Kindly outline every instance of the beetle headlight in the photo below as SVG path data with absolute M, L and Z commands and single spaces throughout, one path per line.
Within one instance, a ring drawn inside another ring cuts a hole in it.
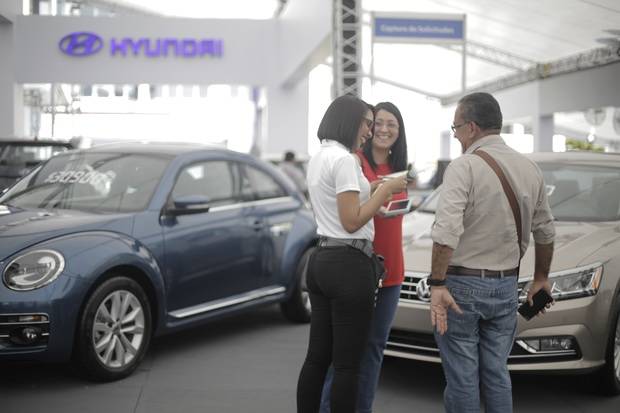
M 549 281 L 552 287 L 552 295 L 555 300 L 561 300 L 594 295 L 598 292 L 603 272 L 603 266 L 600 262 L 592 265 L 551 273 L 549 275 Z M 519 300 L 525 301 L 529 289 L 532 283 L 532 278 L 520 282 L 520 293 Z
M 7 287 L 13 290 L 20 291 L 25 291 L 39 288 L 55 280 L 63 270 L 65 265 L 64 257 L 58 252 L 51 250 L 35 250 L 19 256 L 8 263 L 3 274 L 3 280 Z

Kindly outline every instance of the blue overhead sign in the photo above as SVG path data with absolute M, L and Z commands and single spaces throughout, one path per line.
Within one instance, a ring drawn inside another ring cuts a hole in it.
M 464 23 L 463 19 L 452 19 L 448 20 L 444 19 L 428 18 L 384 17 L 376 16 L 374 19 L 374 25 L 373 34 L 376 41 L 381 41 L 408 40 L 412 41 L 435 40 L 462 41 L 464 38 Z

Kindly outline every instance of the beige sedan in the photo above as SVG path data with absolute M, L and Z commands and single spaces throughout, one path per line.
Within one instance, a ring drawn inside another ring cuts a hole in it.
M 517 336 L 509 360 L 509 368 L 513 371 L 576 373 L 594 373 L 598 389 L 608 394 L 620 394 L 620 154 L 569 153 L 540 153 L 528 155 L 540 166 L 544 176 L 550 203 L 556 222 L 555 252 L 550 275 L 556 304 L 544 315 L 528 321 L 519 316 Z M 430 232 L 439 193 L 440 187 L 414 212 L 405 217 L 403 229 L 406 273 L 398 307 L 385 355 L 440 363 L 439 352 L 433 337 L 429 314 L 430 291 L 426 279 L 430 271 L 432 242 Z M 533 239 L 522 262 L 519 289 L 520 300 L 524 300 L 534 266 Z

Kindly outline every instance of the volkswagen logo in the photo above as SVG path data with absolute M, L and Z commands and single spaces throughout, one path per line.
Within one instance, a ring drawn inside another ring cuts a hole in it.
M 59 47 L 62 52 L 70 56 L 75 56 L 79 57 L 92 55 L 100 51 L 103 46 L 103 41 L 101 37 L 91 32 L 73 32 L 63 37 L 59 43 Z
M 428 284 L 428 277 L 424 277 L 417 283 L 416 288 L 416 293 L 418 297 L 421 301 L 428 302 L 430 302 L 431 294 L 430 286 Z

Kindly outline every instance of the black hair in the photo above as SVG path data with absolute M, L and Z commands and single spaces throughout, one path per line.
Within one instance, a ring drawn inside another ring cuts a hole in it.
M 355 96 L 345 95 L 337 98 L 329 105 L 320 123 L 317 134 L 320 141 L 327 139 L 337 141 L 352 151 L 355 147 L 361 124 L 365 114 L 369 109 L 366 103 Z
M 472 121 L 478 125 L 481 130 L 493 130 L 497 129 L 501 130 L 503 118 L 499 104 L 495 98 L 491 94 L 483 92 L 478 92 L 464 96 L 458 101 L 458 105 L 461 109 L 461 113 L 464 121 Z
M 398 137 L 390 149 L 390 153 L 388 157 L 388 162 L 393 171 L 401 171 L 407 169 L 408 162 L 406 137 L 405 128 L 401 114 L 398 108 L 391 102 L 381 102 L 374 106 L 374 113 L 375 117 L 380 110 L 384 110 L 395 116 L 398 123 L 399 129 Z M 377 165 L 372 154 L 372 139 L 368 139 L 365 143 L 362 150 L 372 169 L 376 170 Z
M 284 161 L 291 162 L 295 160 L 295 153 L 292 151 L 286 151 L 284 155 Z

